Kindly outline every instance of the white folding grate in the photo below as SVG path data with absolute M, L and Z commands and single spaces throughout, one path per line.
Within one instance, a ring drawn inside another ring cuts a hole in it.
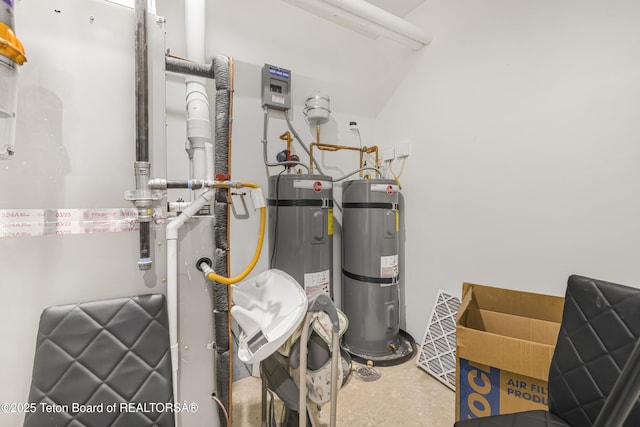
M 439 290 L 425 333 L 417 361 L 418 365 L 448 387 L 455 391 L 456 357 L 456 317 L 460 304 L 460 298 L 445 291 Z

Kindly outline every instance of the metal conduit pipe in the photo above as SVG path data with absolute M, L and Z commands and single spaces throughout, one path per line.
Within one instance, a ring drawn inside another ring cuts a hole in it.
M 289 129 L 295 138 L 301 146 L 306 153 L 311 157 L 309 150 L 303 142 L 295 129 L 288 115 L 288 111 L 285 111 L 285 118 Z M 310 168 L 312 171 L 314 162 L 318 171 L 323 175 L 325 174 L 320 167 L 316 160 L 310 160 Z
M 147 8 L 147 0 L 136 0 L 134 5 L 135 25 L 135 93 L 136 115 L 136 159 L 134 166 L 137 195 L 134 203 L 138 211 L 138 217 L 140 225 L 139 234 L 140 251 L 138 264 L 139 270 L 149 270 L 152 265 L 150 250 L 151 199 L 145 193 L 148 189 L 147 184 L 150 174 L 149 149 L 149 123 L 148 103 L 149 99 L 147 47 L 147 28 L 146 24 Z
M 268 109 L 266 106 L 262 108 L 264 112 L 263 119 L 263 136 L 262 140 L 263 148 L 263 158 L 265 165 L 265 170 L 267 178 L 269 177 L 269 173 L 268 156 L 267 150 L 268 138 Z
M 372 167 L 364 167 L 355 170 L 339 178 L 337 178 L 333 179 L 333 182 L 338 182 L 343 180 L 355 174 L 363 171 L 368 170 L 374 171 L 379 175 L 381 174 L 380 170 Z
M 305 165 L 305 164 L 298 161 L 272 162 L 268 162 L 268 152 L 267 148 L 268 140 L 268 108 L 263 107 L 264 112 L 263 125 L 263 137 L 261 142 L 263 143 L 263 160 L 267 177 L 269 176 L 269 167 L 274 167 L 278 166 L 291 167 L 298 165 L 306 169 L 308 173 L 311 173 L 309 166 Z M 306 148 L 293 128 L 291 124 L 289 124 L 291 131 L 294 135 L 298 141 L 303 147 L 308 155 L 309 152 Z M 319 166 L 318 169 L 321 173 Z M 288 121 L 288 115 L 287 118 Z
M 135 61 L 136 89 L 135 95 L 136 109 L 136 161 L 149 162 L 148 121 L 148 72 L 147 49 L 147 28 L 146 24 L 147 4 L 147 0 L 136 0 L 135 5 Z

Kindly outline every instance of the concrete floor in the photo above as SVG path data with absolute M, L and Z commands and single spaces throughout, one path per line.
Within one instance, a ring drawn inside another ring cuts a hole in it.
M 393 426 L 414 427 L 452 427 L 454 422 L 455 400 L 455 393 L 417 366 L 415 358 L 403 364 L 390 367 L 376 367 L 381 376 L 378 380 L 366 383 L 353 374 L 349 382 L 339 391 L 337 418 L 337 426 L 360 427 Z M 260 380 L 254 377 L 248 377 L 234 382 L 233 395 L 233 427 L 255 427 L 260 426 L 261 399 L 260 394 L 261 387 Z M 326 403 L 321 413 L 321 426 L 328 426 L 330 407 Z M 354 362 L 354 369 L 361 366 Z

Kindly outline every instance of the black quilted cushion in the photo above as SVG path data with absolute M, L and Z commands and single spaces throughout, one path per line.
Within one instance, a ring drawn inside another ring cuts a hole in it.
M 565 419 L 571 426 L 588 427 L 592 426 L 632 350 L 640 334 L 640 289 L 625 286 L 579 276 L 570 276 L 568 283 L 561 327 L 549 375 L 549 410 Z M 624 425 L 624 427 L 640 427 L 640 406 L 637 402 Z
M 481 418 L 466 420 L 455 423 L 455 427 L 571 427 L 560 418 L 548 412 L 541 410 L 531 411 Z
M 172 387 L 167 316 L 164 295 L 155 294 L 72 305 L 49 307 L 43 311 L 40 321 L 29 402 L 35 403 L 37 410 L 26 415 L 24 427 L 91 427 L 174 426 L 173 414 L 160 404 L 172 403 Z M 110 413 L 105 406 L 114 404 L 116 409 Z M 75 411 L 74 404 L 88 405 Z M 142 405 L 125 407 L 132 403 Z

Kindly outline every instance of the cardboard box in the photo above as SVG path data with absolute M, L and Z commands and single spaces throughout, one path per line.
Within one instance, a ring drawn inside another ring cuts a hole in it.
M 562 317 L 565 298 L 464 283 L 461 304 L 457 317 L 456 330 L 457 337 L 456 352 L 457 373 L 456 378 L 456 420 L 536 409 L 547 409 L 547 379 Z

